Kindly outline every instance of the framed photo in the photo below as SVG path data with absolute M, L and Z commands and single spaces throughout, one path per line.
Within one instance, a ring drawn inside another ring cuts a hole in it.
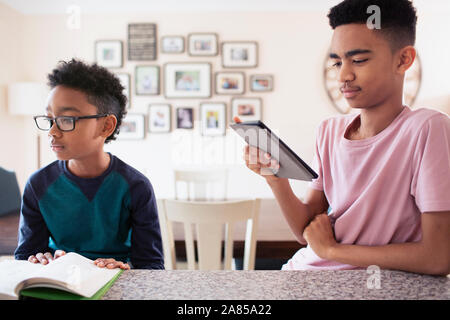
M 232 117 L 230 118 L 234 121 L 234 117 L 237 116 L 243 121 L 261 120 L 261 116 L 262 100 L 259 98 L 233 98 L 231 101 Z
M 133 23 L 128 25 L 128 60 L 133 61 L 138 61 L 157 60 L 157 43 L 156 24 L 152 23 Z
M 189 55 L 194 56 L 216 56 L 218 53 L 218 40 L 217 34 L 211 33 L 193 33 L 188 35 L 188 51 Z
M 257 42 L 222 42 L 222 63 L 223 67 L 228 68 L 253 68 L 257 66 L 258 62 L 258 47 Z
M 120 127 L 120 131 L 118 137 L 122 140 L 137 140 L 144 139 L 145 135 L 145 118 L 144 114 L 127 114 L 125 118 L 123 119 Z
M 189 108 L 181 107 L 176 109 L 176 118 L 177 128 L 180 129 L 193 129 L 194 122 L 193 117 L 193 108 Z
M 171 126 L 171 106 L 168 104 L 151 104 L 149 107 L 149 113 L 148 124 L 149 132 L 159 133 L 170 132 Z
M 184 37 L 180 36 L 165 36 L 161 38 L 161 51 L 164 53 L 183 53 L 185 50 Z
M 211 63 L 168 63 L 164 65 L 164 84 L 166 98 L 209 98 L 211 95 Z
M 215 79 L 215 90 L 216 94 L 243 94 L 245 89 L 245 76 L 243 72 L 217 72 Z
M 225 135 L 226 123 L 226 103 L 215 103 L 209 102 L 200 104 L 200 109 L 201 129 L 202 135 L 207 136 L 216 136 Z
M 108 68 L 121 68 L 123 65 L 123 50 L 122 41 L 118 40 L 99 40 L 95 42 L 95 53 L 96 63 L 101 66 Z
M 273 89 L 273 76 L 266 74 L 257 74 L 250 76 L 250 90 L 253 91 L 259 92 L 268 91 L 272 91 Z
M 127 102 L 126 107 L 127 109 L 130 108 L 131 102 L 130 104 L 130 99 L 131 95 L 130 94 L 130 75 L 125 73 L 118 73 L 116 74 L 119 79 L 121 84 L 124 88 L 123 93 L 127 98 Z
M 140 65 L 142 66 L 136 66 L 135 71 L 135 85 L 136 95 L 160 95 L 160 66 L 146 66 Z

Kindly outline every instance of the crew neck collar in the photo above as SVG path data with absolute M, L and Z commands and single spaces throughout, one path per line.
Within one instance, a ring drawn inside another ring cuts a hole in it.
M 349 146 L 365 146 L 373 143 L 381 139 L 392 131 L 400 120 L 402 118 L 412 110 L 408 106 L 404 105 L 402 110 L 390 124 L 384 129 L 380 132 L 374 136 L 365 139 L 357 140 L 351 140 L 345 137 L 345 135 L 350 126 L 352 126 L 355 122 L 361 115 L 359 114 L 352 118 L 350 122 L 346 126 L 344 131 L 341 137 L 342 143 Z
M 63 168 L 64 172 L 71 180 L 83 182 L 96 181 L 103 180 L 111 171 L 113 167 L 114 159 L 114 157 L 108 152 L 109 158 L 110 156 L 110 161 L 107 169 L 100 175 L 96 177 L 86 178 L 81 177 L 77 176 L 70 172 L 68 168 L 68 160 L 62 161 L 61 160 Z

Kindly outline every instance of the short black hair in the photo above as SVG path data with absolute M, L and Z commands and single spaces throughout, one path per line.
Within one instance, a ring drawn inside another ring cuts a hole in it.
M 57 66 L 48 76 L 48 84 L 51 89 L 59 85 L 80 91 L 86 94 L 88 102 L 96 106 L 98 114 L 113 114 L 117 119 L 117 124 L 115 130 L 105 141 L 106 144 L 115 139 L 120 130 L 120 126 L 123 118 L 127 112 L 126 110 L 127 98 L 123 93 L 124 88 L 121 83 L 118 77 L 105 68 L 100 66 L 95 63 L 91 65 L 79 60 L 73 58 L 69 61 L 60 61 Z
M 383 35 L 390 42 L 391 48 L 394 51 L 405 46 L 415 44 L 417 16 L 416 10 L 410 0 L 345 0 L 331 8 L 328 16 L 330 25 L 333 30 L 338 26 L 347 24 L 356 23 L 366 24 L 368 19 L 373 13 L 367 13 L 367 8 L 372 5 L 377 5 L 380 9 L 380 25 L 381 29 L 372 29 Z

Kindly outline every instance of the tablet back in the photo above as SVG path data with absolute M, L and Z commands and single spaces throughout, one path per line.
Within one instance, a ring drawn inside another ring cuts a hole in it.
M 260 121 L 251 121 L 239 123 L 231 124 L 230 127 L 235 130 L 237 134 L 241 136 L 250 146 L 253 146 L 271 154 L 272 158 L 276 159 L 280 163 L 280 168 L 274 172 L 277 177 L 307 181 L 311 181 L 319 176 L 280 139 L 266 126 Z

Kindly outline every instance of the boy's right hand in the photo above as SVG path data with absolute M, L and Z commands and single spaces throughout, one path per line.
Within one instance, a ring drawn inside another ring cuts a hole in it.
M 265 178 L 268 183 L 276 182 L 282 180 L 282 178 L 278 178 L 275 174 L 280 166 L 277 160 L 271 158 L 270 154 L 267 153 L 255 147 L 247 145 L 244 149 L 244 159 L 248 168 L 259 175 Z
M 249 169 L 265 178 L 268 183 L 277 182 L 288 179 L 282 178 L 278 178 L 275 174 L 280 166 L 277 160 L 271 158 L 271 155 L 255 147 L 250 146 L 246 145 L 244 149 L 244 155 L 243 157 L 246 163 L 246 165 Z M 235 116 L 233 119 L 237 124 L 242 122 L 239 117 Z
M 44 253 L 38 253 L 35 255 L 31 255 L 28 259 L 29 262 L 36 263 L 40 263 L 44 265 L 45 265 L 58 258 L 66 254 L 66 252 L 62 250 L 56 250 L 54 256 L 49 252 Z

